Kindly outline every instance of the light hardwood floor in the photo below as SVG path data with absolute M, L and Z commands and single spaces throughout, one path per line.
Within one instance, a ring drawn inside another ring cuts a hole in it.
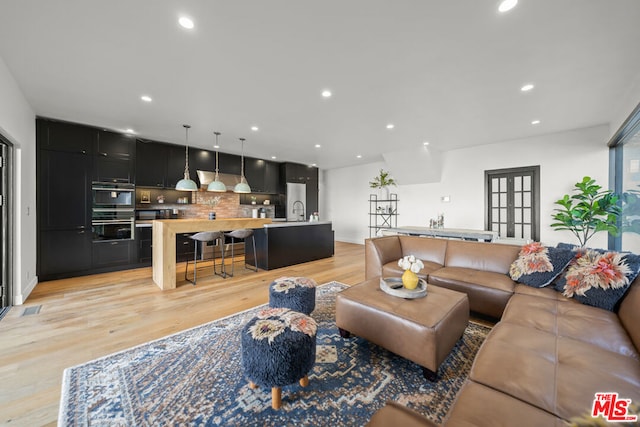
M 151 267 L 40 283 L 22 306 L 13 307 L 0 324 L 0 425 L 30 426 L 55 425 L 57 420 L 63 370 L 67 367 L 75 365 L 268 302 L 268 285 L 273 279 L 285 275 L 311 277 L 320 284 L 335 280 L 350 285 L 364 281 L 364 246 L 360 245 L 336 242 L 335 257 L 275 270 L 254 272 L 242 269 L 237 263 L 235 278 L 200 277 L 196 287 L 184 281 L 184 263 L 178 265 L 178 288 L 162 292 L 151 280 Z M 25 309 L 41 306 L 39 314 L 23 316 Z

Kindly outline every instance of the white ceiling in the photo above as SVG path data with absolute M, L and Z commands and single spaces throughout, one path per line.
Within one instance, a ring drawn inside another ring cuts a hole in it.
M 516 8 L 504 15 L 497 12 L 497 0 L 227 0 L 176 1 L 172 0 L 0 0 L 0 53 L 37 114 L 119 130 L 133 128 L 140 137 L 176 143 L 184 143 L 183 123 L 191 124 L 190 145 L 212 149 L 214 131 L 221 131 L 221 151 L 240 152 L 239 137 L 246 137 L 245 152 L 252 156 L 317 164 L 323 169 L 382 160 L 381 153 L 421 147 L 424 140 L 441 151 L 608 123 L 623 96 L 640 71 L 640 0 L 521 0 Z M 189 32 L 176 24 L 182 13 L 194 18 L 196 28 Z M 523 94 L 519 88 L 530 81 L 536 85 L 533 91 Z M 326 87 L 335 95 L 324 100 L 319 93 Z M 152 104 L 140 101 L 143 93 L 154 97 Z M 385 128 L 388 122 L 396 125 L 391 132 Z

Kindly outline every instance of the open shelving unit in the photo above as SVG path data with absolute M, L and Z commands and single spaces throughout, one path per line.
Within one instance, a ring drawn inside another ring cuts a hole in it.
M 397 228 L 398 206 L 398 201 L 397 194 L 391 192 L 388 199 L 379 199 L 376 194 L 370 194 L 369 201 L 369 238 L 377 236 L 379 230 L 385 228 Z

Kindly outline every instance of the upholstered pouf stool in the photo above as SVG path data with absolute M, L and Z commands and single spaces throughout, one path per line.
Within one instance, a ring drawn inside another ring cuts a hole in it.
M 260 386 L 272 388 L 272 409 L 279 409 L 281 405 L 281 387 L 298 382 L 304 387 L 308 385 L 308 373 L 315 363 L 316 349 L 316 338 L 317 324 L 312 318 L 304 314 L 284 308 L 266 308 L 258 313 L 258 315 L 246 324 L 242 331 L 241 341 L 242 349 L 242 367 L 252 389 Z
M 270 307 L 277 307 L 288 308 L 308 315 L 315 309 L 316 283 L 313 279 L 302 277 L 280 277 L 270 284 L 269 295 L 269 303 Z

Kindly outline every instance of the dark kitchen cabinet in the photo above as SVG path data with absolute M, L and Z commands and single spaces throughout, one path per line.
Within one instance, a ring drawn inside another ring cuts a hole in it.
M 185 146 L 167 145 L 167 172 L 165 184 L 165 188 L 174 188 L 179 180 L 183 179 L 185 167 Z M 191 179 L 195 181 L 195 172 L 190 166 L 189 170 Z
M 41 280 L 46 280 L 61 277 L 68 277 L 90 270 L 92 263 L 92 243 L 90 230 L 79 229 L 77 230 L 51 230 L 41 231 L 39 234 L 38 274 Z
M 38 183 L 37 192 L 39 225 L 42 230 L 55 229 L 77 229 L 81 227 L 89 228 L 91 216 L 91 156 L 81 153 L 40 150 L 38 158 Z
M 130 136 L 107 131 L 100 131 L 97 138 L 96 147 L 94 151 L 95 157 L 93 180 L 103 182 L 121 182 L 130 183 L 134 182 L 135 162 L 135 139 Z
M 251 193 L 264 193 L 265 191 L 264 180 L 265 176 L 266 164 L 265 160 L 248 157 L 245 157 L 245 176 L 251 188 Z
M 136 143 L 136 159 L 135 163 L 136 181 L 136 186 L 157 187 L 164 188 L 166 185 L 167 163 L 167 152 L 168 146 L 165 144 L 138 140 Z
M 264 191 L 266 193 L 274 194 L 278 193 L 279 185 L 279 176 L 280 178 L 279 169 L 280 168 L 279 163 L 269 161 L 265 161 Z
M 92 267 L 97 269 L 107 267 L 111 267 L 131 264 L 135 258 L 135 242 L 132 240 L 118 240 L 116 241 L 99 241 L 93 242 L 92 252 L 93 258 Z
M 92 151 L 97 133 L 95 129 L 53 121 L 38 119 L 36 124 L 37 162 L 37 186 L 38 250 L 37 265 L 38 275 L 42 281 L 63 274 L 85 271 L 91 269 L 91 195 Z
M 98 131 L 94 128 L 75 124 L 43 119 L 37 119 L 37 140 L 39 149 L 53 150 L 86 154 L 91 155 L 97 138 Z
M 147 265 L 151 265 L 152 259 L 152 227 L 136 227 L 136 237 L 138 253 L 138 263 Z
M 241 156 L 225 153 L 219 152 L 219 172 L 221 173 L 239 175 L 241 174 Z
M 189 148 L 189 167 L 192 181 L 193 179 L 200 188 L 202 185 L 197 174 L 197 170 L 208 171 L 215 171 L 215 152 L 202 149 L 195 149 Z M 184 164 L 183 167 L 184 170 Z
M 279 163 L 248 157 L 245 160 L 245 176 L 251 188 L 251 193 L 261 193 L 274 194 L 278 192 L 279 174 Z
M 194 240 L 188 238 L 195 233 L 182 233 L 176 235 L 176 262 L 184 262 L 188 260 L 193 260 L 195 248 L 195 244 Z

